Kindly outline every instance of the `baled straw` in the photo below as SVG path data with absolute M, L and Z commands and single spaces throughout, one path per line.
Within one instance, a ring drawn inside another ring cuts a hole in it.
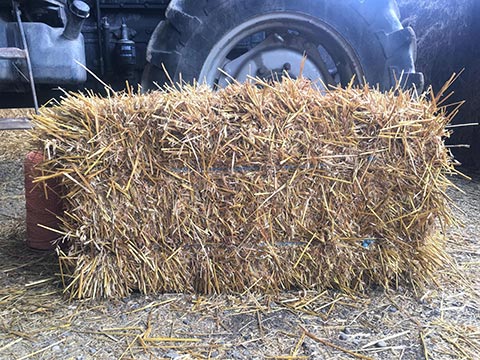
M 45 145 L 47 160 L 42 165 L 43 176 L 38 181 L 60 176 L 64 187 L 65 208 L 63 230 L 70 249 L 59 256 L 65 285 L 72 297 L 122 297 L 137 289 L 142 292 L 195 292 L 208 293 L 256 291 L 273 292 L 283 289 L 336 287 L 349 292 L 362 291 L 374 283 L 387 287 L 403 279 L 419 284 L 432 280 L 434 269 L 444 261 L 443 242 L 437 223 L 449 224 L 451 219 L 445 190 L 450 183 L 445 174 L 455 171 L 442 139 L 448 119 L 437 103 L 398 89 L 384 94 L 366 87 L 341 89 L 319 93 L 307 80 L 285 80 L 280 83 L 253 82 L 232 85 L 215 93 L 202 86 L 165 90 L 144 95 L 112 94 L 107 98 L 74 94 L 65 98 L 60 105 L 42 109 L 35 121 Z

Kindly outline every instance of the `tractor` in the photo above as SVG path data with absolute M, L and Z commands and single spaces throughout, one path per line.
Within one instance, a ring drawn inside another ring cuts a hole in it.
M 101 92 L 105 85 L 115 89 L 123 89 L 126 83 L 140 84 L 142 91 L 148 91 L 166 83 L 204 83 L 213 88 L 222 88 L 232 81 L 245 81 L 252 76 L 275 80 L 287 75 L 293 78 L 301 76 L 316 81 L 320 87 L 345 86 L 352 81 L 357 84 L 368 83 L 382 90 L 390 89 L 400 82 L 401 86 L 422 89 L 423 75 L 415 71 L 416 39 L 414 31 L 400 23 L 398 7 L 394 0 L 114 0 L 81 1 L 77 0 L 0 0 L 0 107 L 37 107 L 64 91 L 90 89 Z

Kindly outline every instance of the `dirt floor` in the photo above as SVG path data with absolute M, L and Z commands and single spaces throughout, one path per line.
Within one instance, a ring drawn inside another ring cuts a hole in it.
M 470 174 L 471 180 L 458 178 L 453 181 L 464 193 L 452 189 L 450 193 L 458 208 L 454 211 L 465 226 L 449 229 L 447 246 L 453 262 L 438 271 L 438 284 L 432 284 L 426 289 L 414 289 L 403 284 L 396 290 L 373 289 L 366 297 L 351 297 L 335 291 L 288 293 L 272 296 L 247 293 L 234 296 L 200 297 L 180 294 L 136 295 L 117 301 L 70 301 L 63 295 L 55 255 L 29 250 L 25 244 L 23 171 L 22 160 L 28 147 L 25 132 L 0 132 L 0 359 L 7 359 L 202 359 L 207 358 L 232 359 L 477 359 L 480 348 L 480 173 Z

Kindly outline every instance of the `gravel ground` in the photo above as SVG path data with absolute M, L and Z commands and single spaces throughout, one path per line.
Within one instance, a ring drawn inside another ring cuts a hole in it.
M 480 314 L 479 309 L 480 265 L 480 173 L 471 174 L 472 180 L 458 178 L 453 180 L 464 192 L 452 190 L 451 195 L 458 207 L 454 212 L 465 226 L 449 229 L 448 249 L 455 265 L 447 265 L 438 272 L 438 284 L 432 284 L 426 289 L 416 289 L 403 285 L 394 291 L 373 290 L 364 297 L 352 297 L 335 291 L 287 293 L 267 297 L 260 294 L 241 294 L 234 296 L 200 297 L 179 294 L 135 295 L 117 301 L 70 301 L 63 296 L 55 254 L 30 251 L 25 245 L 23 172 L 21 153 L 0 158 L 0 359 L 161 359 L 200 359 L 207 358 L 230 359 L 422 359 L 476 359 L 480 349 Z M 8 138 L 0 132 L 0 147 Z

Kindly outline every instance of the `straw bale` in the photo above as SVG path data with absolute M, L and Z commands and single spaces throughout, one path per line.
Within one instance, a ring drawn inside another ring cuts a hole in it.
M 449 225 L 451 218 L 445 189 L 450 184 L 445 175 L 454 171 L 451 159 L 442 141 L 448 119 L 434 96 L 432 101 L 398 90 L 384 94 L 366 87 L 331 90 L 321 94 L 307 80 L 288 80 L 270 85 L 261 81 L 232 85 L 215 93 L 202 86 L 187 86 L 141 95 L 111 92 L 107 98 L 74 94 L 66 97 L 59 105 L 43 109 L 35 121 L 45 145 L 46 158 L 38 181 L 60 176 L 64 188 L 65 210 L 61 227 L 70 249 L 59 254 L 61 272 L 67 290 L 73 298 L 122 297 L 138 289 L 141 293 L 162 292 L 194 292 L 207 293 L 259 291 L 272 293 L 283 289 L 305 289 L 333 287 L 349 292 L 360 292 L 375 284 L 387 287 L 404 280 L 419 284 L 433 280 L 433 272 L 445 259 L 440 224 Z

